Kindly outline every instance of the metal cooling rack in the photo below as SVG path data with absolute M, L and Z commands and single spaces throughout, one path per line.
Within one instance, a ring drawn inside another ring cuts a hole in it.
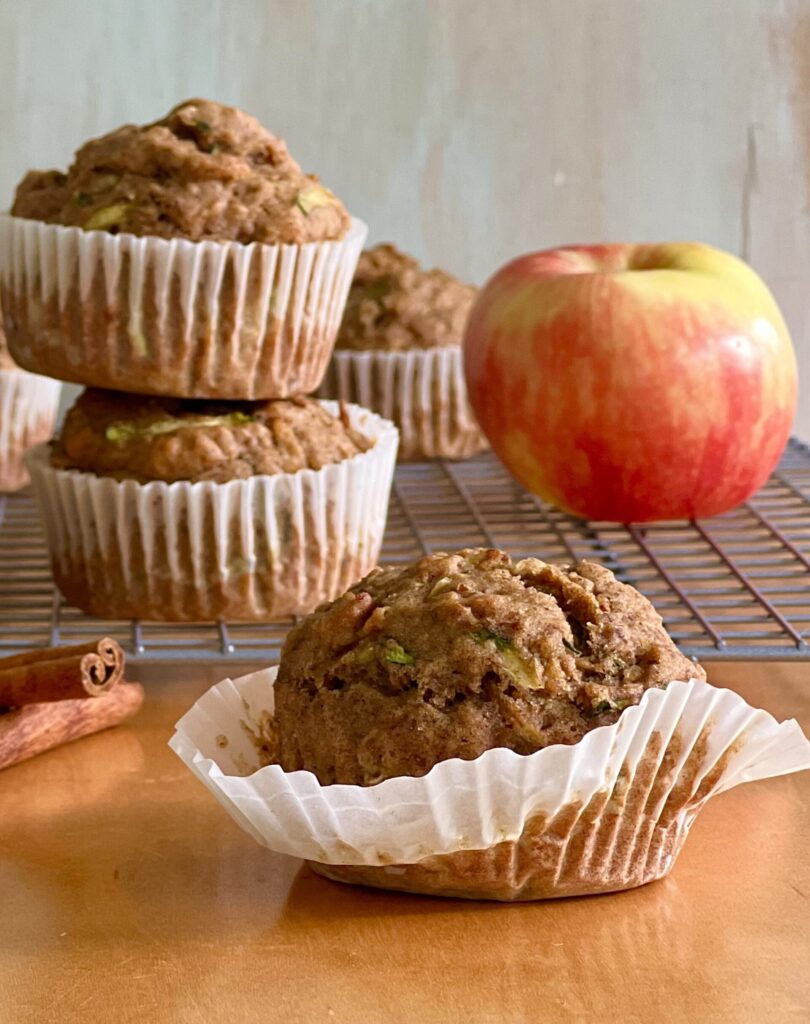
M 792 440 L 774 476 L 752 500 L 728 514 L 700 521 L 631 526 L 576 520 L 524 492 L 491 454 L 459 463 L 437 462 L 398 466 L 381 562 L 404 563 L 426 552 L 481 545 L 503 548 L 517 557 L 534 555 L 550 561 L 570 561 L 585 557 L 605 563 L 623 580 L 636 586 L 653 601 L 684 653 L 701 659 L 810 658 L 810 447 Z M 116 637 L 134 661 L 213 660 L 232 662 L 274 662 L 292 620 L 267 625 L 211 623 L 196 625 L 98 621 L 64 604 L 52 583 L 42 534 L 31 495 L 24 493 L 0 500 L 0 654 L 36 647 L 79 642 L 103 634 Z

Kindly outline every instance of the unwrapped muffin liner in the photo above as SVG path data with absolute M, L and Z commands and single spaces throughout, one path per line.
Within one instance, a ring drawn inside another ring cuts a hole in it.
M 0 293 L 9 348 L 16 361 L 28 370 L 95 387 L 168 396 L 251 400 L 292 396 L 316 390 L 326 370 L 367 227 L 355 218 L 344 239 L 295 245 L 204 241 L 200 242 L 93 231 L 0 215 Z
M 216 482 L 141 483 L 51 467 L 49 445 L 40 446 L 29 454 L 28 463 L 43 523 L 55 582 L 70 603 L 100 618 L 139 618 L 173 621 L 216 620 L 261 621 L 310 611 L 322 601 L 334 598 L 376 565 L 384 530 L 397 446 L 397 432 L 393 425 L 364 409 L 348 406 L 350 425 L 375 442 L 370 450 L 321 469 Z M 322 402 L 333 415 L 338 412 L 337 403 Z
M 12 368 L 0 370 L 0 492 L 16 491 L 30 482 L 23 455 L 31 447 L 51 437 L 57 413 L 61 384 L 57 381 Z
M 710 797 L 742 783 L 810 768 L 810 744 L 794 720 L 779 723 L 767 712 L 750 707 L 739 695 L 699 681 L 673 682 L 664 690 L 651 689 L 613 725 L 595 729 L 573 746 L 556 745 L 525 756 L 503 748 L 489 750 L 475 760 L 447 759 L 421 778 L 397 777 L 369 787 L 346 785 L 321 786 L 310 771 L 285 772 L 277 765 L 260 766 L 256 740 L 262 715 L 273 710 L 274 667 L 232 681 L 228 679 L 207 691 L 177 724 L 170 746 L 240 825 L 260 843 L 278 852 L 310 861 L 315 870 L 335 879 L 387 888 L 446 895 L 507 900 L 578 895 L 631 888 L 662 877 L 670 871 L 698 811 Z
M 335 352 L 320 390 L 321 397 L 351 401 L 369 408 L 395 423 L 400 431 L 400 459 L 409 460 L 438 457 L 452 459 L 466 458 L 485 449 L 488 444 L 473 414 L 467 395 L 461 347 L 453 346 L 424 350 L 411 350 L 402 352 L 341 350 Z

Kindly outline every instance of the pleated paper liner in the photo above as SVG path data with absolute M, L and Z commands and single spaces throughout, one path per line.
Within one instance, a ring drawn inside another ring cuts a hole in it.
M 400 460 L 434 458 L 463 459 L 486 449 L 488 444 L 476 421 L 467 397 L 461 348 L 453 347 L 401 352 L 369 351 L 358 352 L 345 350 L 335 352 L 320 390 L 321 397 L 351 401 L 369 408 L 395 423 L 400 431 Z
M 182 240 L 91 231 L 0 215 L 0 293 L 9 348 L 16 361 L 26 369 L 84 385 L 147 394 L 228 399 L 258 399 L 284 397 L 316 391 L 327 367 L 358 258 L 366 236 L 367 226 L 355 218 L 343 240 L 292 245 Z
M 422 893 L 504 900 L 536 899 L 624 890 L 664 877 L 672 868 L 697 813 L 710 797 L 741 783 L 810 768 L 810 744 L 794 720 L 779 723 L 764 711 L 752 708 L 736 694 L 699 681 L 673 682 L 664 690 L 648 690 L 639 705 L 626 710 L 615 725 L 597 728 L 574 746 L 553 746 L 524 757 L 501 747 L 470 761 L 454 759 L 439 763 L 423 778 L 394 778 L 370 787 L 342 785 L 322 786 L 309 771 L 285 773 L 277 764 L 262 767 L 258 748 L 262 717 L 272 713 L 275 667 L 212 687 L 177 724 L 170 746 L 247 832 L 270 849 L 309 861 L 317 871 L 337 880 Z
M 60 382 L 16 369 L 0 369 L 0 492 L 16 491 L 29 483 L 29 475 L 24 462 L 24 455 L 28 449 L 50 438 L 53 432 L 61 388 Z
M 367 410 L 348 406 L 350 425 L 375 442 L 371 449 L 336 464 L 284 474 L 255 476 L 221 483 L 210 482 L 141 483 L 51 467 L 47 444 L 29 453 L 28 462 L 45 531 L 54 579 L 69 603 L 97 617 L 185 621 L 215 620 L 260 621 L 308 612 L 323 601 L 336 597 L 376 565 L 384 531 L 397 447 L 397 428 Z M 322 402 L 331 413 L 338 413 L 337 403 Z

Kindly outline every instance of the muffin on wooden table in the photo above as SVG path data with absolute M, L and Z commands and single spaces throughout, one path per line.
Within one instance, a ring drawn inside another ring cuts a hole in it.
M 423 270 L 413 258 L 386 244 L 362 252 L 349 294 L 335 352 L 320 393 L 323 397 L 343 399 L 363 404 L 396 423 L 400 430 L 400 459 L 433 458 L 465 458 L 488 447 L 467 400 L 461 353 L 463 330 L 476 290 L 439 269 Z
M 25 368 L 91 386 L 158 395 L 247 399 L 284 397 L 316 390 L 326 368 L 366 229 L 316 177 L 304 173 L 281 141 L 243 111 L 203 99 L 180 103 L 161 120 L 144 126 L 127 125 L 82 145 L 67 173 L 32 171 L 19 183 L 11 213 L 0 220 L 0 281 L 9 345 L 15 359 Z
M 307 611 L 337 594 L 376 563 L 385 524 L 397 439 L 393 425 L 360 408 L 301 398 L 254 403 L 160 398 L 87 389 L 68 412 L 59 440 L 32 450 L 27 459 L 45 528 L 55 582 L 70 603 L 97 617 L 169 620 L 265 620 Z
M 13 492 L 25 486 L 30 481 L 23 456 L 29 448 L 46 440 L 52 436 L 58 406 L 61 384 L 57 381 L 21 370 L 9 356 L 2 327 L 0 323 L 0 492 Z
M 531 558 L 514 563 L 503 551 L 478 549 L 427 556 L 412 566 L 377 569 L 332 604 L 315 612 L 291 631 L 285 644 L 275 691 L 279 762 L 286 771 L 311 770 L 322 784 L 372 785 L 395 776 L 420 776 L 448 758 L 474 759 L 493 747 L 505 747 L 525 755 L 553 744 L 575 744 L 592 729 L 615 722 L 624 708 L 638 703 L 645 691 L 679 678 L 705 678 L 705 672 L 678 651 L 653 607 L 639 592 L 617 581 L 608 568 L 587 561 L 565 569 Z
M 316 610 L 289 632 L 279 666 L 216 685 L 181 719 L 171 745 L 241 825 L 274 851 L 309 860 L 316 871 L 336 880 L 409 891 L 482 899 L 525 900 L 615 891 L 645 884 L 668 875 L 700 810 L 711 796 L 743 782 L 810 768 L 810 745 L 795 721 L 779 723 L 732 692 L 709 686 L 703 670 L 678 651 L 649 600 L 595 562 L 558 567 L 532 557 L 514 561 L 498 550 L 478 549 L 426 556 L 411 566 L 377 569 L 335 601 Z

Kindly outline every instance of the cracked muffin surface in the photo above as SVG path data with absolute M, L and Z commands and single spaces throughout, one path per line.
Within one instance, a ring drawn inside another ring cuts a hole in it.
M 403 351 L 461 345 L 464 326 L 477 290 L 440 269 L 422 269 L 417 261 L 390 244 L 383 244 L 362 252 L 349 294 L 336 348 L 355 350 Z
M 368 785 L 399 775 L 420 776 L 448 757 L 471 759 L 496 746 L 527 754 L 555 743 L 574 744 L 593 728 L 615 722 L 625 707 L 639 702 L 646 689 L 665 686 L 674 679 L 705 678 L 704 670 L 678 651 L 650 602 L 604 567 L 584 560 L 573 567 L 554 566 L 532 557 L 514 562 L 504 553 L 490 548 L 426 556 L 409 567 L 376 569 L 337 600 L 318 609 L 290 631 L 284 647 L 275 688 L 274 741 L 283 770 L 310 770 L 322 784 L 342 783 Z
M 343 204 L 313 175 L 305 174 L 290 154 L 284 141 L 271 134 L 252 116 L 236 108 L 203 99 L 192 99 L 176 105 L 163 119 L 143 126 L 125 125 L 80 147 L 68 171 L 30 171 L 18 185 L 12 210 L 14 216 L 91 230 L 182 239 L 293 244 L 339 239 L 347 232 L 351 220 Z
M 56 468 L 73 469 L 121 479 L 173 482 L 181 480 L 224 482 L 260 474 L 293 473 L 306 468 L 317 470 L 370 449 L 371 441 L 351 426 L 344 405 L 336 417 L 314 399 L 300 398 L 254 402 L 234 402 L 164 398 L 89 389 L 83 392 L 68 412 L 59 439 L 53 443 L 51 462 Z

